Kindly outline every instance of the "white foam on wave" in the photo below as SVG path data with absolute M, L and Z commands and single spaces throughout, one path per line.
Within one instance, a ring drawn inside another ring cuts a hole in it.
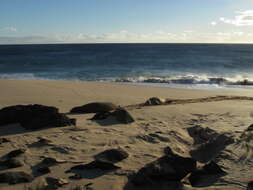
M 38 76 L 33 73 L 5 73 L 0 75 L 0 79 L 31 80 L 54 80 L 77 81 L 87 81 L 110 82 L 116 82 L 132 84 L 153 86 L 168 87 L 178 88 L 193 89 L 249 89 L 253 90 L 253 78 L 245 77 L 241 75 L 237 75 L 229 77 L 224 77 L 212 76 L 204 74 L 198 75 L 194 74 L 180 75 L 169 77 L 159 77 L 161 76 L 155 77 L 156 76 L 150 77 L 145 76 L 131 77 L 123 77 L 119 78 L 113 77 L 102 78 L 90 79 L 85 79 L 85 77 L 79 78 L 71 75 L 71 78 L 62 76 L 55 76 L 58 74 L 56 73 L 50 75 L 47 73 L 43 73 L 43 78 L 42 76 Z
M 118 82 L 127 82 L 132 83 L 130 82 L 137 83 L 159 83 L 174 84 L 195 85 L 221 85 L 219 86 L 226 85 L 238 85 L 249 86 L 253 86 L 253 78 L 247 77 L 241 76 L 243 75 L 238 75 L 227 77 L 211 76 L 204 74 L 199 75 L 193 74 L 188 74 L 186 75 L 180 75 L 169 77 L 147 77 L 143 76 L 135 77 L 128 77 L 118 78 L 113 81 Z
M 3 73 L 5 74 L 0 74 L 0 79 L 11 79 L 15 80 L 13 79 L 20 80 L 46 80 L 45 78 L 37 77 L 32 73 L 8 73 L 10 74 Z

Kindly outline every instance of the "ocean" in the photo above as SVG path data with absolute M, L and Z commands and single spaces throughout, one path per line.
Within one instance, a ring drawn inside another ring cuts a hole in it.
M 150 85 L 169 87 L 208 89 L 218 89 L 222 88 L 231 89 L 253 89 L 253 45 L 247 44 L 51 44 L 45 45 L 0 45 L 0 79 L 19 79 L 40 80 L 105 81 Z

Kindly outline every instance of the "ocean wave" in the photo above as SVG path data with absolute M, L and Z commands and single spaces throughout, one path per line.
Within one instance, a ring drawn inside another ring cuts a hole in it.
M 219 77 L 204 75 L 179 75 L 171 77 L 149 77 L 145 76 L 127 77 L 120 77 L 92 78 L 78 77 L 73 74 L 72 76 L 61 75 L 58 73 L 46 73 L 39 75 L 32 73 L 0 73 L 0 79 L 5 79 L 28 80 L 56 80 L 79 81 L 90 81 L 109 82 L 132 83 L 160 84 L 183 85 L 206 85 L 229 86 L 235 85 L 240 86 L 253 86 L 253 78 L 247 78 L 240 75 L 235 76 L 231 77 Z
M 173 84 L 194 85 L 200 84 L 213 85 L 234 85 L 249 86 L 253 86 L 253 79 L 245 78 L 241 76 L 229 77 L 214 77 L 203 75 L 179 75 L 181 76 L 167 77 L 146 77 L 142 76 L 138 77 L 128 77 L 118 78 L 114 80 L 114 82 L 118 82 L 137 83 L 154 83 Z
M 46 78 L 39 77 L 35 76 L 33 73 L 7 73 L 9 74 L 3 73 L 5 74 L 0 74 L 0 79 L 9 79 L 24 80 L 46 80 Z

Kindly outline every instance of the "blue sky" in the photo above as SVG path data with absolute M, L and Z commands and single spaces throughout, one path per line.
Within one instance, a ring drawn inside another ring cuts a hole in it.
M 0 44 L 33 43 L 79 43 L 134 42 L 169 42 L 190 43 L 194 42 L 223 43 L 253 43 L 253 4 L 252 0 L 0 0 Z

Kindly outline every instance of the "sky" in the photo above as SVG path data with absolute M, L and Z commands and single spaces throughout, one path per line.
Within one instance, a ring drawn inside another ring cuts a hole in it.
M 253 43 L 253 0 L 0 0 L 0 44 L 27 44 L 60 43 Z

